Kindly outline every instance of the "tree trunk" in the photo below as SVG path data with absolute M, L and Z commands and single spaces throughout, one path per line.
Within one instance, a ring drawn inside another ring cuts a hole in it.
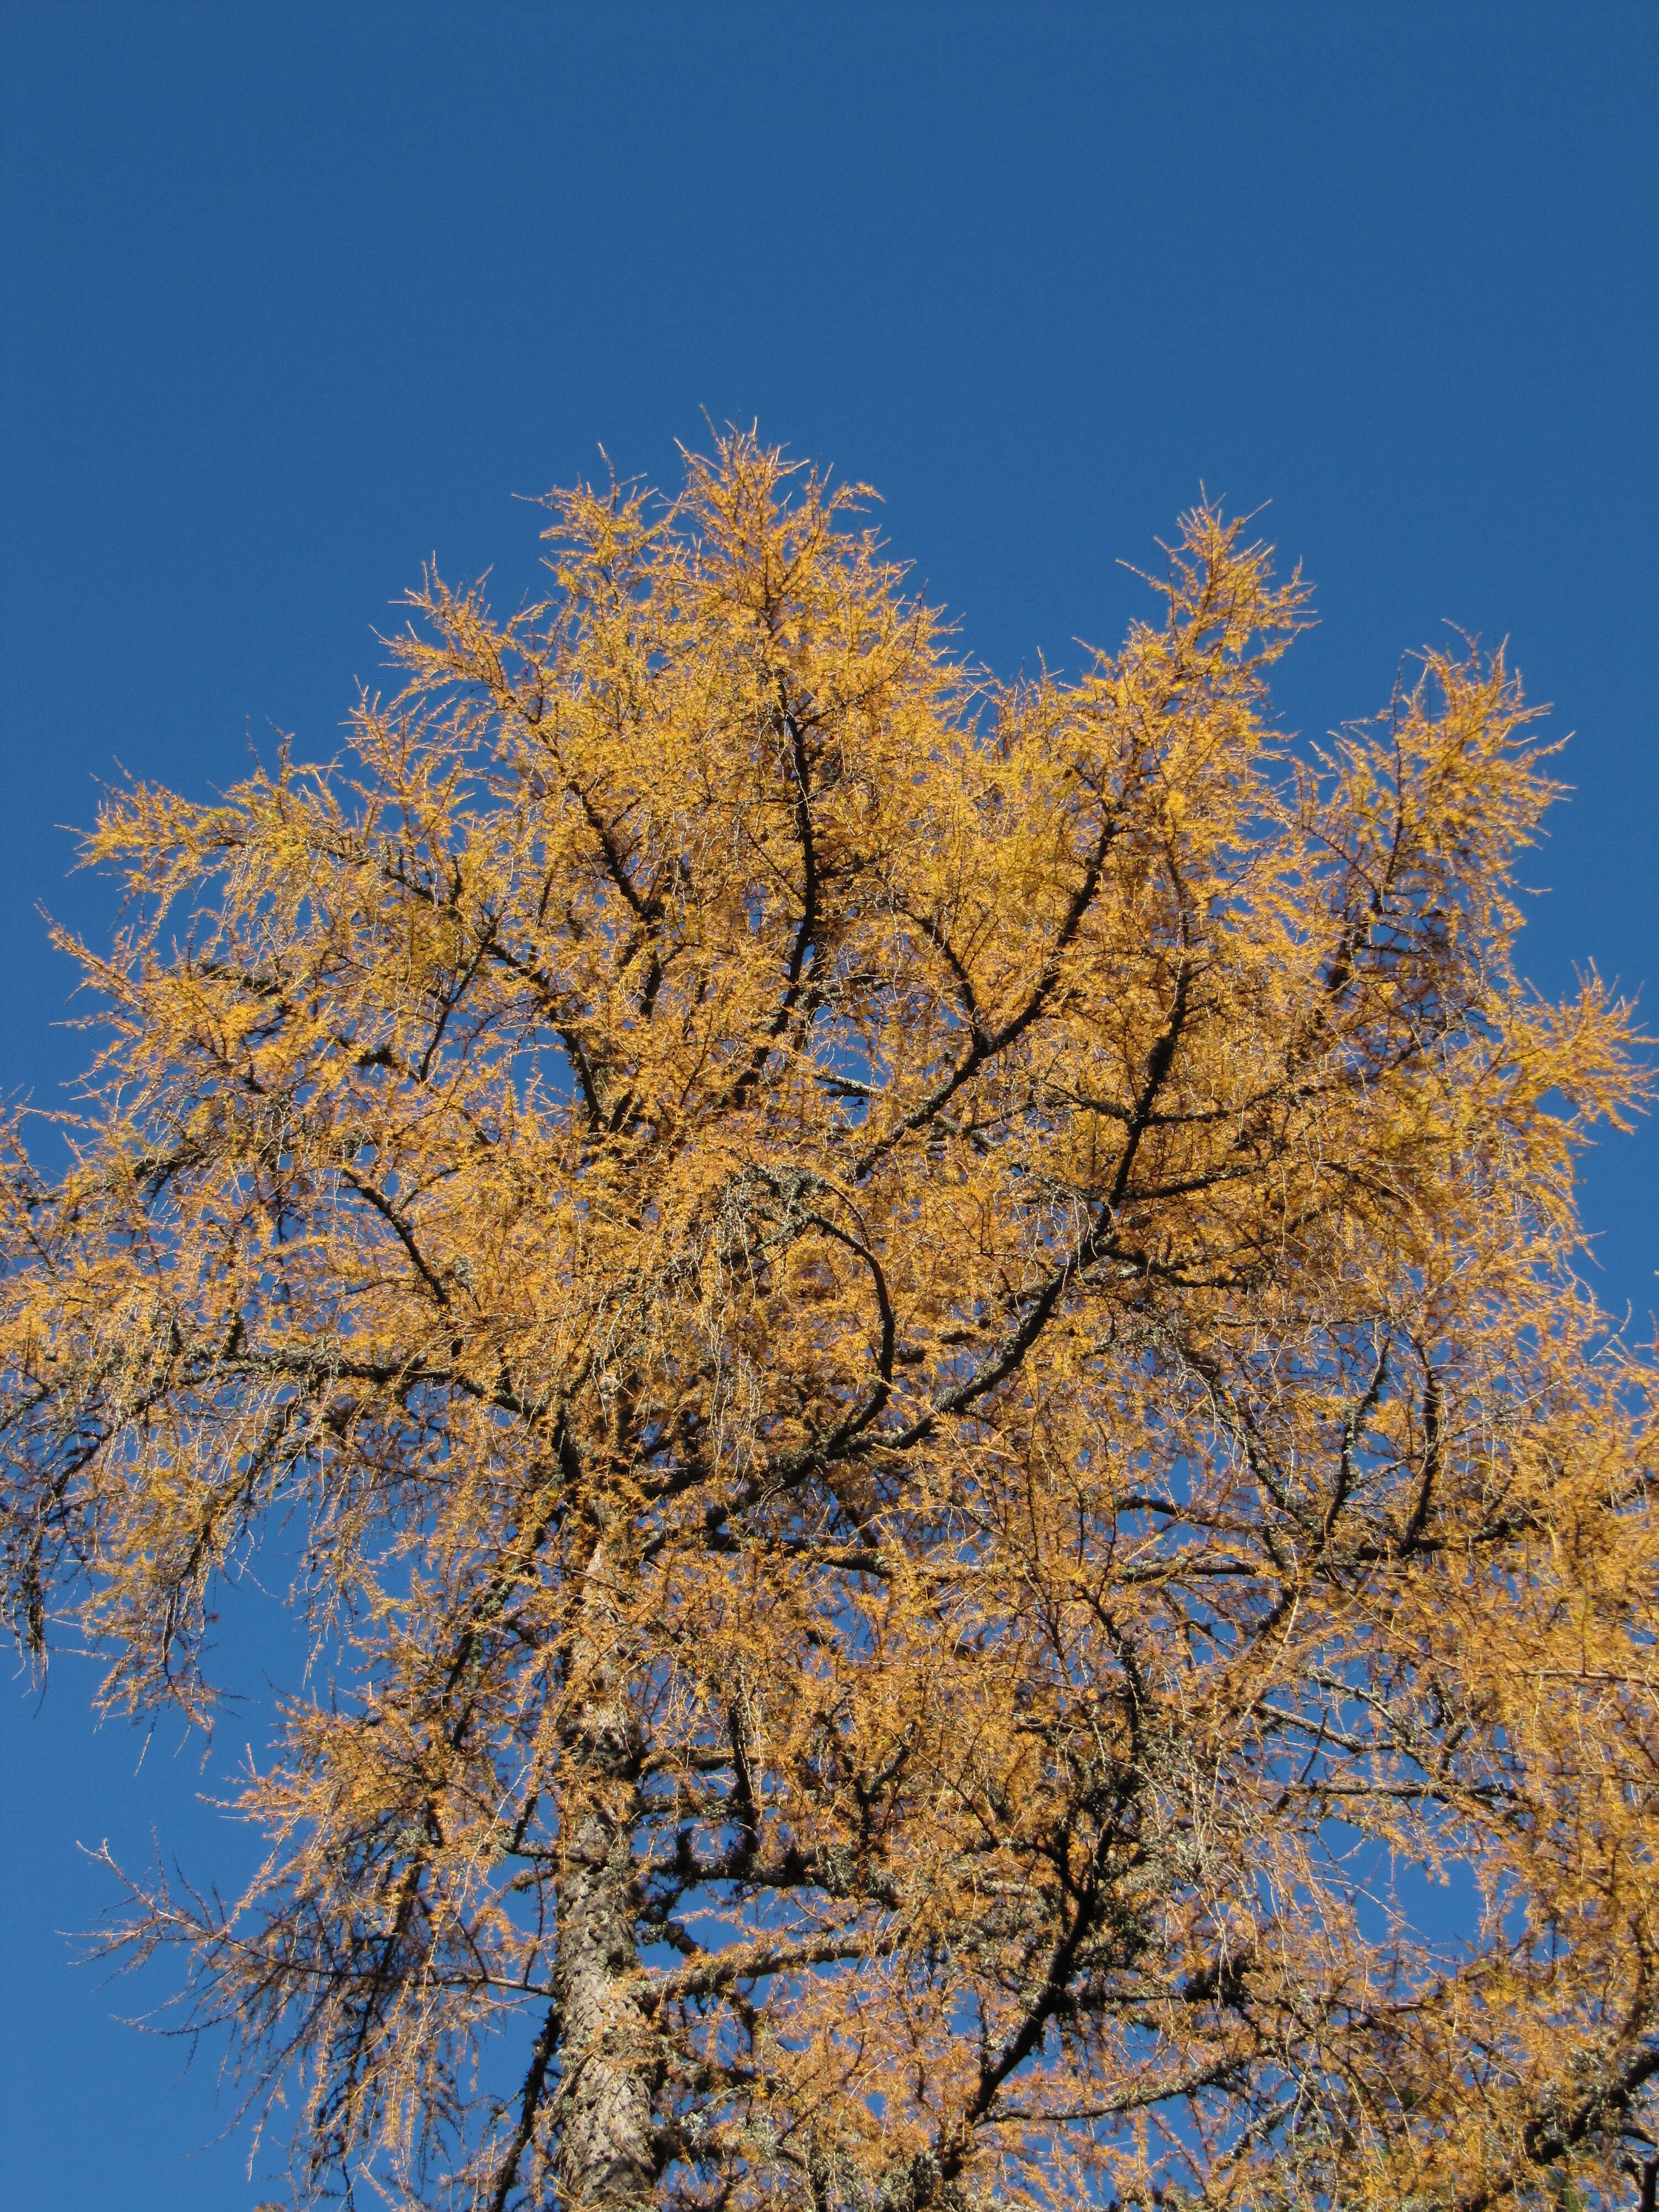
M 573 1708 L 565 1725 L 556 1990 L 559 2021 L 559 2137 L 555 2162 L 562 2212 L 648 2204 L 653 2197 L 656 2168 L 652 2141 L 652 2038 L 634 1995 L 639 1964 L 635 1937 L 633 1841 L 639 1748 L 616 1645 L 617 1614 L 607 1588 L 608 1570 L 603 1539 L 595 1544 L 585 1578 L 581 1631 L 573 1657 Z

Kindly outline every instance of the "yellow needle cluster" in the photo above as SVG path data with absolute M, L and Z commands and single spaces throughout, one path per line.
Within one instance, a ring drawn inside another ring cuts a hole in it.
M 256 2095 L 289 2085 L 301 2194 L 349 2178 L 399 2203 L 855 2207 L 1485 2205 L 1610 2202 L 1651 2155 L 1659 2033 L 1652 1370 L 1611 1334 L 1576 1277 L 1575 1152 L 1641 1095 L 1627 1011 L 1599 989 L 1546 1006 L 1516 978 L 1514 866 L 1553 790 L 1503 659 L 1431 654 L 1383 716 L 1297 754 L 1273 733 L 1267 674 L 1308 617 L 1306 591 L 1209 507 L 1185 518 L 1153 625 L 1069 682 L 1000 684 L 971 667 L 855 517 L 860 499 L 734 435 L 667 502 L 626 488 L 555 497 L 551 599 L 507 621 L 430 576 L 393 651 L 406 688 L 359 706 L 350 767 L 256 774 L 212 807 L 137 786 L 109 800 L 87 854 L 125 872 L 130 920 L 107 957 L 75 945 L 110 1022 L 64 1179 L 43 1182 L 13 1135 L 0 1217 L 0 1525 L 11 1618 L 36 1651 L 63 1610 L 106 1644 L 111 1702 L 210 1711 L 204 1620 L 265 1522 L 301 1516 L 303 1604 L 338 1687 L 297 1700 L 240 1802 L 271 1838 L 264 1871 L 232 1914 L 137 1883 L 129 1941 L 191 1947 L 199 2018 L 228 2021 Z M 1455 1944 L 1414 1924 L 1407 1868 L 1470 1874 L 1481 1902 Z

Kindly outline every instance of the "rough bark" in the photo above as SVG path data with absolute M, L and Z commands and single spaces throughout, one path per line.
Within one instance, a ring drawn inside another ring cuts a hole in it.
M 639 1746 L 615 1646 L 617 1625 L 602 1540 L 594 1547 L 585 1579 L 581 1636 L 573 1656 L 573 1708 L 565 1729 L 556 1982 L 559 2039 L 558 2146 L 555 2160 L 562 2212 L 643 2204 L 651 2200 L 657 2171 L 652 2147 L 651 2033 L 638 2004 L 632 1844 Z

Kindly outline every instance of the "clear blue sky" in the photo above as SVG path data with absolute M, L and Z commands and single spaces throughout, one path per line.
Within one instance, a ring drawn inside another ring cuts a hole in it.
M 97 933 L 108 924 L 107 888 L 67 872 L 72 842 L 114 759 L 200 794 L 283 729 L 310 755 L 331 753 L 392 601 L 434 550 L 452 575 L 494 568 L 503 601 L 534 583 L 537 514 L 514 501 L 599 464 L 668 479 L 710 416 L 740 419 L 882 489 L 889 536 L 993 665 L 1077 662 L 1076 637 L 1112 644 L 1142 599 L 1116 560 L 1147 561 L 1200 484 L 1245 507 L 1317 583 L 1323 626 L 1297 647 L 1280 691 L 1290 725 L 1313 733 L 1385 703 L 1401 653 L 1455 623 L 1511 647 L 1533 695 L 1554 702 L 1577 794 L 1529 872 L 1541 887 L 1522 963 L 1553 993 L 1586 960 L 1632 985 L 1656 986 L 1654 662 L 1659 635 L 1659 7 L 1481 6 L 787 7 L 26 8 L 0 10 L 0 749 L 5 793 L 0 1087 L 50 1105 L 83 1055 L 36 905 Z M 110 1899 L 76 1840 L 143 1856 L 152 1822 L 192 1875 L 235 1875 L 252 1847 L 196 1803 L 249 1738 L 293 1656 L 270 1605 L 226 1632 L 252 1703 L 202 1771 L 198 1753 L 86 1723 L 86 1675 L 65 1662 L 40 1711 L 14 1680 L 0 1699 L 0 2207 L 220 2212 L 258 2203 L 206 2050 L 180 2083 L 181 2051 L 111 2025 L 160 1990 L 70 1971 L 58 1929 L 88 1926 Z M 1650 1125 L 1595 1154 L 1586 1181 L 1607 1304 L 1650 1312 L 1659 1255 L 1659 1133 Z

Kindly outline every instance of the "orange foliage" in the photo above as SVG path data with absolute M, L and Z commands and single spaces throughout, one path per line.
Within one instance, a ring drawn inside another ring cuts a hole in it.
M 109 1650 L 108 1701 L 211 1711 L 198 1662 L 206 1608 L 270 1516 L 305 1516 L 302 1604 L 340 1692 L 297 1699 L 240 1802 L 271 1839 L 264 1871 L 232 1913 L 138 1882 L 127 1941 L 190 1947 L 198 2018 L 228 2022 L 255 2094 L 290 2084 L 301 2194 L 346 2176 L 402 2203 L 955 2208 L 982 2205 L 1438 2206 L 1611 2202 L 1651 2157 L 1659 2027 L 1652 1370 L 1612 1334 L 1576 1276 L 1575 1153 L 1642 1094 L 1627 1011 L 1591 982 L 1569 1005 L 1542 1005 L 1516 977 L 1514 863 L 1553 791 L 1504 659 L 1431 653 L 1388 713 L 1303 759 L 1273 733 L 1266 676 L 1307 617 L 1307 593 L 1210 507 L 1185 518 L 1153 626 L 1069 683 L 998 684 L 968 665 L 838 491 L 736 435 L 670 501 L 581 489 L 554 499 L 554 598 L 505 622 L 431 576 L 393 653 L 407 688 L 359 707 L 350 770 L 279 766 L 206 807 L 144 786 L 112 798 L 86 850 L 127 878 L 130 921 L 108 957 L 74 946 L 112 1025 L 63 1181 L 48 1187 L 12 1142 L 1 1224 L 7 1600 L 30 1644 L 65 1609 Z M 1414 1926 L 1398 1869 L 1471 1869 L 1482 1902 L 1459 1943 Z M 522 2019 L 512 2081 L 491 2055 Z

